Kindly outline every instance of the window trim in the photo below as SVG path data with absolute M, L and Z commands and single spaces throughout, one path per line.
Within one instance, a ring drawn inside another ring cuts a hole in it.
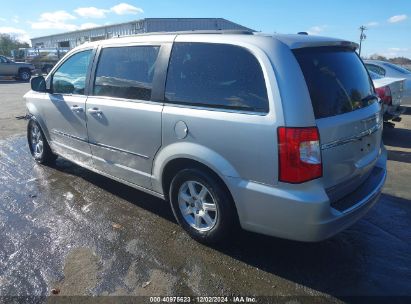
M 381 76 L 386 77 L 386 69 L 385 69 L 382 67 L 378 65 L 371 63 L 365 63 L 366 68 L 367 66 L 367 65 L 375 67 L 384 71 L 384 74 L 381 74 L 377 72 L 373 72 Z
M 163 103 L 164 101 L 162 95 L 165 88 L 165 80 L 167 68 L 169 54 L 171 51 L 171 47 L 172 43 L 166 42 L 157 42 L 143 42 L 120 44 L 116 44 L 100 45 L 96 51 L 95 60 L 91 73 L 91 76 L 89 82 L 89 97 L 92 98 L 107 99 L 119 101 L 153 104 Z M 131 99 L 117 97 L 94 95 L 94 88 L 97 70 L 101 57 L 102 51 L 107 48 L 143 47 L 159 47 L 158 55 L 154 69 L 154 74 L 152 84 L 151 100 Z
M 53 69 L 52 75 L 51 73 L 49 78 L 48 76 L 46 80 L 46 85 L 50 93 L 50 94 L 54 95 L 71 96 L 88 96 L 89 92 L 89 81 L 91 73 L 92 68 L 94 63 L 96 52 L 96 48 L 85 48 L 71 53 L 67 53 L 63 58 Z M 85 88 L 84 93 L 85 94 L 78 94 L 54 93 L 53 90 L 53 81 L 54 75 L 59 69 L 62 65 L 75 55 L 86 51 L 91 51 L 90 63 L 86 72 Z
M 269 91 L 268 89 L 266 76 L 264 72 L 264 68 L 261 61 L 255 53 L 250 49 L 244 46 L 236 44 L 230 43 L 213 42 L 205 41 L 180 41 L 176 42 L 173 42 L 172 48 L 170 52 L 168 63 L 168 67 L 166 73 L 166 81 L 164 87 L 164 93 L 163 97 L 165 105 L 169 106 L 173 106 L 182 108 L 186 108 L 212 111 L 243 114 L 262 116 L 268 116 L 271 110 Z M 192 103 L 173 101 L 168 101 L 165 96 L 168 77 L 168 73 L 171 62 L 172 50 L 176 44 L 198 44 L 219 45 L 235 47 L 240 48 L 244 50 L 254 57 L 260 67 L 262 76 L 264 81 L 264 85 L 267 96 L 267 109 L 263 111 L 257 111 L 242 109 L 236 109 L 232 107 L 226 106 L 222 106 L 210 105 L 199 103 Z

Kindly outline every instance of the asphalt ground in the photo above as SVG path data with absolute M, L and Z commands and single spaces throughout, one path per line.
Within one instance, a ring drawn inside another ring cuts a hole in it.
M 151 196 L 91 172 L 60 158 L 55 165 L 49 167 L 36 164 L 30 156 L 25 137 L 26 121 L 15 118 L 26 114 L 22 96 L 29 88 L 29 84 L 0 80 L 0 301 L 20 301 L 29 296 L 30 301 L 53 301 L 59 298 L 68 299 L 74 303 L 96 299 L 109 301 L 141 299 L 128 297 L 76 298 L 72 296 L 191 296 L 190 301 L 197 301 L 196 296 L 230 296 L 268 296 L 268 298 L 257 298 L 257 302 L 270 301 L 293 303 L 316 302 L 410 302 L 411 295 L 411 107 L 403 116 L 403 121 L 392 128 L 384 128 L 384 141 L 388 150 L 388 178 L 379 202 L 365 217 L 348 229 L 328 240 L 318 243 L 299 243 L 240 231 L 223 245 L 211 247 L 204 246 L 190 239 L 177 224 L 167 203 Z

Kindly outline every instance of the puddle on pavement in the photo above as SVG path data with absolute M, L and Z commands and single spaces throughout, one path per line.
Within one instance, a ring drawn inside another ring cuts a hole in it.
M 59 289 L 59 295 L 186 295 L 285 295 L 289 296 L 310 295 L 329 295 L 339 297 L 346 295 L 410 295 L 411 277 L 411 205 L 409 201 L 386 195 L 366 217 L 351 228 L 322 243 L 308 244 L 287 241 L 243 232 L 225 244 L 214 248 L 201 245 L 190 239 L 174 221 L 171 210 L 165 202 L 81 168 L 60 158 L 53 167 L 40 166 L 31 159 L 24 137 L 0 141 L 0 295 L 50 295 L 52 289 Z

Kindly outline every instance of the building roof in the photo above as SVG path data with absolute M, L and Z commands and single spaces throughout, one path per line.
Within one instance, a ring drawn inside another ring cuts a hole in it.
M 74 31 L 58 33 L 50 35 L 43 36 L 31 38 L 31 40 L 50 38 L 59 36 L 64 35 L 76 34 L 90 31 L 91 30 L 95 30 L 114 27 L 119 26 L 130 24 L 134 24 L 138 22 L 142 22 L 163 21 L 168 21 L 173 20 L 178 21 L 201 20 L 219 20 L 225 22 L 231 23 L 237 25 L 245 30 L 253 31 L 253 30 L 241 25 L 223 18 L 143 18 L 145 19 L 141 19 L 120 23 L 118 23 L 107 25 L 84 29 Z

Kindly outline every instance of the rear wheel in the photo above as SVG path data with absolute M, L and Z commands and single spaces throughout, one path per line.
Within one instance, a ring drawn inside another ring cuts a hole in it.
M 27 133 L 27 137 L 30 151 L 34 159 L 39 163 L 44 164 L 48 164 L 53 163 L 57 159 L 57 155 L 53 154 L 48 144 L 43 132 L 40 127 L 38 123 L 33 119 L 31 119 L 28 124 Z
M 235 226 L 236 212 L 231 197 L 227 191 L 215 177 L 207 172 L 194 168 L 181 170 L 174 178 L 171 183 L 170 192 L 170 198 L 173 212 L 178 222 L 188 233 L 193 238 L 203 243 L 214 243 L 223 240 Z
M 31 76 L 31 71 L 27 69 L 21 69 L 19 72 L 18 78 L 23 81 L 24 81 L 28 82 L 31 78 L 32 74 Z

